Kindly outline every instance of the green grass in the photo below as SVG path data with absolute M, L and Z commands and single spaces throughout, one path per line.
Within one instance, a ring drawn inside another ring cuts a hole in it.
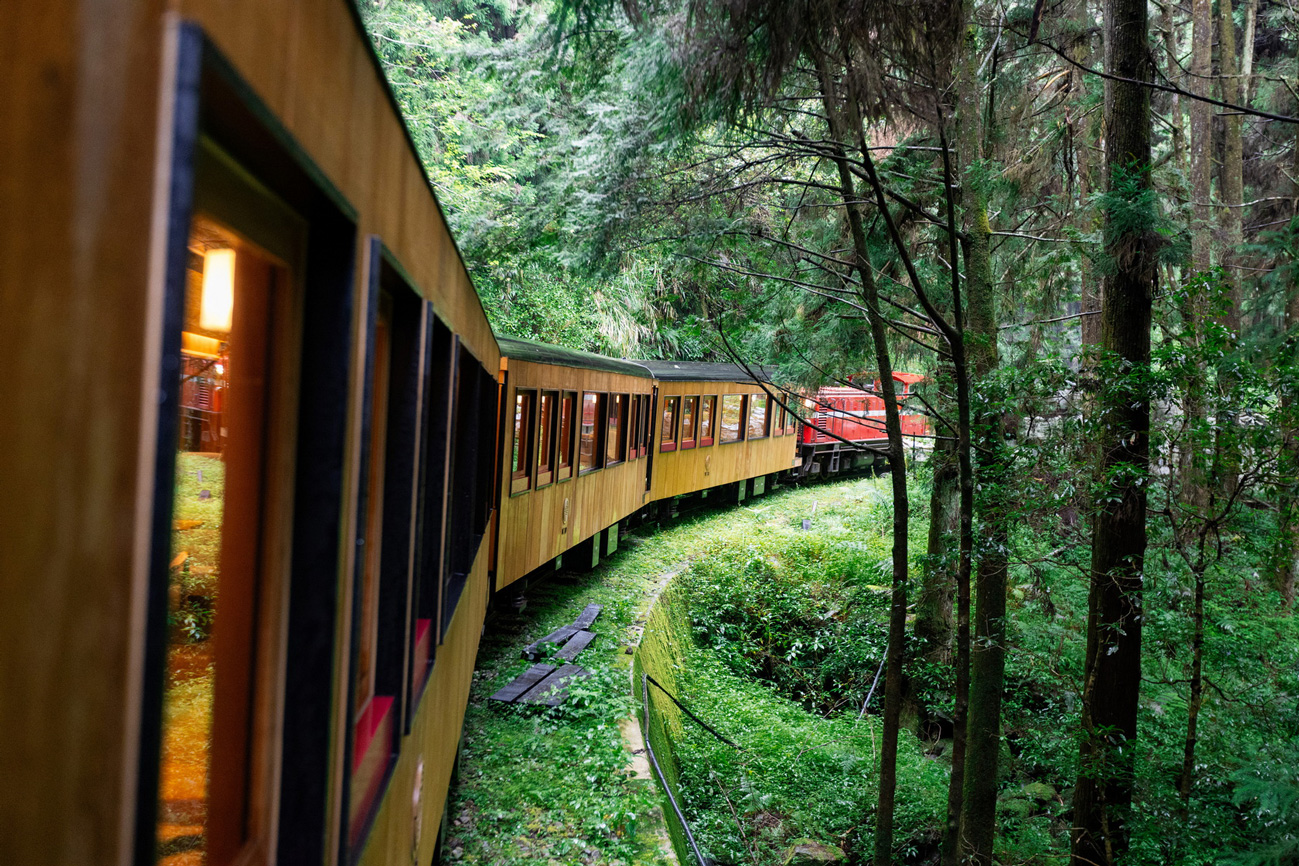
M 627 777 L 628 755 L 616 723 L 639 709 L 639 675 L 632 691 L 625 647 L 661 576 L 688 568 L 693 577 L 760 552 L 791 576 L 821 570 L 809 597 L 819 605 L 849 582 L 860 597 L 861 619 L 884 633 L 882 577 L 881 561 L 887 559 L 888 479 L 873 479 L 785 491 L 690 517 L 625 543 L 617 555 L 593 572 L 572 582 L 553 580 L 528 590 L 526 611 L 487 626 L 466 718 L 459 782 L 451 796 L 446 850 L 450 862 L 509 864 L 649 864 L 663 861 L 657 833 L 662 796 L 655 784 Z M 681 580 L 653 610 L 635 661 L 745 748 L 740 754 L 715 741 L 656 697 L 654 742 L 669 778 L 684 785 L 681 799 L 706 849 L 718 862 L 774 862 L 787 841 L 803 835 L 854 848 L 870 830 L 879 743 L 878 718 L 856 719 L 856 712 L 812 713 L 785 688 L 744 675 L 713 649 L 696 644 L 686 580 Z M 567 622 L 592 601 L 606 605 L 594 628 L 599 637 L 578 660 L 593 673 L 559 709 L 505 706 L 486 698 L 529 665 L 519 655 L 521 647 Z M 900 761 L 899 838 L 903 845 L 923 840 L 941 811 L 948 771 L 905 735 Z M 659 725 L 663 719 L 670 724 L 671 744 L 664 749 Z M 812 532 L 801 532 L 801 518 L 812 516 Z M 859 706 L 864 688 L 843 703 Z M 855 681 L 868 686 L 874 667 Z

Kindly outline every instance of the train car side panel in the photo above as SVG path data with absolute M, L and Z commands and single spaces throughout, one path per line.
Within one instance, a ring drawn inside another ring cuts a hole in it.
M 0 756 L 0 848 L 13 863 L 119 863 L 128 856 L 135 789 L 141 648 L 138 639 L 152 500 L 152 440 L 157 418 L 156 387 L 146 374 L 157 369 L 160 283 L 152 275 L 149 244 L 159 143 L 159 92 L 164 49 L 157 2 L 115 7 L 55 0 L 6 8 L 0 51 L 5 58 L 0 103 L 4 165 L 0 194 L 0 357 L 2 405 L 0 416 L 0 533 L 4 537 L 0 576 L 5 602 L 0 605 Z
M 579 464 L 581 404 L 584 395 L 649 395 L 652 387 L 647 377 L 528 361 L 512 356 L 508 361 L 504 454 L 509 458 L 513 452 L 516 397 L 522 391 L 526 399 L 540 400 L 545 393 L 559 396 L 561 405 L 565 394 L 576 396 L 577 425 L 569 432 L 574 442 L 570 477 L 537 484 L 536 465 L 529 466 L 532 476 L 524 489 L 513 491 L 512 465 L 501 465 L 497 476 L 500 487 L 500 524 L 495 588 L 499 590 L 639 509 L 644 503 L 646 458 L 628 458 L 617 464 L 583 473 Z M 531 425 L 538 424 L 539 406 L 530 406 Z M 532 425 L 529 436 L 534 440 L 539 431 Z
M 656 500 L 668 498 L 763 475 L 786 471 L 797 466 L 796 447 L 798 437 L 777 432 L 778 419 L 782 416 L 779 407 L 768 408 L 767 429 L 769 433 L 763 438 L 745 438 L 732 442 L 722 442 L 720 427 L 723 396 L 740 394 L 745 398 L 766 396 L 763 388 L 751 382 L 723 381 L 660 381 L 659 386 L 659 409 L 653 446 L 655 458 L 651 498 Z M 662 451 L 665 434 L 671 439 L 671 434 L 664 430 L 665 402 L 674 397 L 683 400 L 692 396 L 717 398 L 711 445 L 703 445 L 697 437 L 695 447 Z

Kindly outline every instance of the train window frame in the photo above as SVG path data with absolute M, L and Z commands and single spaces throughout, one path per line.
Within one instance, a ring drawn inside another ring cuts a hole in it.
M 414 719 L 414 711 L 431 676 L 437 648 L 437 630 L 440 619 L 441 587 L 440 577 L 444 553 L 446 522 L 446 496 L 450 449 L 450 418 L 454 395 L 454 340 L 451 330 L 434 312 L 431 304 L 424 302 L 423 309 L 426 326 L 424 363 L 425 383 L 422 394 L 420 465 L 417 477 L 418 491 L 415 562 L 417 575 L 415 583 L 410 625 L 412 637 L 411 694 L 406 724 L 408 733 Z
M 604 438 L 606 422 L 607 392 L 583 391 L 578 416 L 578 435 L 577 474 L 581 477 L 604 469 Z M 582 464 L 582 442 L 586 438 L 581 429 L 585 421 L 586 403 L 588 398 L 592 398 L 594 403 L 593 421 L 591 435 L 591 465 L 584 468 Z
M 238 298 L 249 256 L 234 256 L 236 286 L 229 331 L 247 334 L 246 348 L 261 357 L 260 384 L 262 397 L 244 401 L 242 410 L 257 432 L 237 464 L 229 463 L 223 499 L 251 498 L 253 508 L 223 509 L 221 564 L 238 547 L 250 572 L 241 585 L 225 587 L 226 609 L 213 611 L 229 635 L 231 615 L 242 636 L 213 651 L 222 673 L 213 704 L 213 743 L 208 755 L 206 852 L 209 863 L 264 862 L 274 856 L 270 848 L 280 816 L 276 807 L 287 754 L 285 741 L 275 735 L 291 702 L 282 685 L 289 660 L 289 616 L 294 604 L 289 588 L 302 577 L 297 515 L 303 477 L 296 455 L 319 448 L 321 436 L 298 437 L 307 389 L 321 379 L 337 388 L 339 367 L 318 371 L 309 366 L 318 356 L 303 339 L 304 319 L 313 305 L 305 288 L 323 268 L 340 262 L 325 253 L 308 229 L 347 233 L 345 217 L 336 223 L 278 195 L 199 128 L 180 131 L 184 120 L 178 117 L 175 135 L 190 135 L 189 149 L 171 168 L 188 182 L 171 186 L 160 335 L 159 407 L 152 496 L 154 511 L 149 551 L 150 602 L 145 626 L 146 658 L 139 737 L 139 782 L 136 799 L 136 862 L 154 862 L 161 805 L 162 746 L 166 735 L 164 675 L 168 663 L 167 610 L 171 572 L 182 384 L 178 365 L 185 343 L 191 231 L 197 218 L 216 222 L 264 264 L 265 276 L 255 276 L 254 308 Z M 202 46 L 190 43 L 179 54 L 182 63 L 202 56 Z M 250 528 L 230 545 L 226 540 L 241 525 Z M 336 286 L 326 286 L 322 293 L 337 303 Z M 349 332 L 331 332 L 350 348 Z M 334 419 L 342 430 L 341 411 Z M 320 377 L 307 380 L 309 370 Z
M 556 483 L 569 481 L 574 477 L 575 437 L 578 430 L 577 416 L 579 401 L 577 391 L 560 390 L 559 413 L 560 417 L 557 430 L 556 467 Z M 564 431 L 565 423 L 568 429 L 566 437 Z M 564 408 L 567 401 L 571 401 L 567 409 Z
M 747 426 L 747 437 L 749 441 L 768 438 L 770 434 L 770 397 L 765 394 L 747 394 L 745 415 Z M 756 409 L 761 404 L 763 413 L 760 421 L 756 426 L 754 416 Z
M 638 458 L 644 458 L 648 456 L 652 438 L 652 394 L 642 394 L 637 396 L 641 407 L 639 412 L 638 433 L 639 448 Z
M 682 397 L 679 443 L 679 450 L 685 450 L 696 448 L 699 399 L 697 395 L 690 395 Z
M 637 428 L 640 422 L 640 393 L 631 393 L 627 398 L 627 462 L 640 459 L 640 437 Z
M 677 450 L 677 444 L 678 426 L 680 414 L 680 403 L 681 399 L 679 395 L 669 395 L 664 397 L 663 404 L 661 434 L 659 452 L 671 452 Z
M 721 410 L 720 415 L 722 422 L 718 440 L 722 445 L 745 441 L 748 416 L 746 394 L 724 394 L 721 398 Z M 735 435 L 728 437 L 725 423 L 728 401 L 738 401 L 737 415 L 738 419 Z
M 531 388 L 516 388 L 514 392 L 514 422 L 511 426 L 513 446 L 511 453 L 510 476 L 510 493 L 512 497 L 529 492 L 532 488 L 536 463 L 535 459 L 538 394 L 538 390 Z
M 452 335 L 455 364 L 449 445 L 449 457 L 446 496 L 447 507 L 444 554 L 441 570 L 442 582 L 438 642 L 443 642 L 462 597 L 490 522 L 490 504 L 493 497 L 496 452 L 503 437 L 497 427 L 501 390 L 495 375 L 489 372 L 458 335 Z M 484 445 L 491 459 L 480 463 Z M 490 464 L 492 472 L 485 471 Z
M 610 467 L 624 463 L 627 459 L 627 433 L 626 424 L 629 411 L 627 407 L 629 394 L 611 392 L 606 399 L 605 426 L 605 466 Z
M 784 426 L 784 431 L 785 435 L 794 435 L 797 431 L 797 427 L 798 419 L 797 415 L 787 404 L 785 409 Z
M 699 420 L 698 425 L 699 429 L 698 436 L 698 447 L 712 446 L 716 438 L 716 423 L 717 395 L 701 395 L 700 399 Z M 706 420 L 708 436 L 703 435 Z
M 537 445 L 535 489 L 541 489 L 554 483 L 556 455 L 557 414 L 559 410 L 559 390 L 541 390 L 538 397 L 537 410 Z M 543 464 L 543 447 L 546 460 Z M 544 412 L 549 403 L 549 413 Z
M 362 443 L 359 452 L 363 472 L 357 494 L 358 570 L 364 568 L 363 559 L 377 558 L 378 569 L 371 652 L 370 695 L 366 696 L 367 707 L 359 712 L 357 686 L 364 650 L 365 587 L 354 577 L 351 690 L 347 703 L 352 714 L 347 754 L 348 848 L 355 853 L 367 836 L 395 770 L 402 734 L 408 730 L 419 675 L 414 669 L 422 641 L 430 641 L 431 622 L 420 633 L 416 598 L 419 588 L 416 563 L 420 561 L 424 500 L 421 494 L 425 476 L 432 312 L 390 252 L 372 235 L 367 246 L 370 274 L 363 402 Z M 383 477 L 375 482 L 376 469 Z

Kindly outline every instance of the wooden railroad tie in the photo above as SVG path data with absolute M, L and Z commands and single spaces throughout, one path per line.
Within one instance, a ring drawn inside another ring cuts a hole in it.
M 533 661 L 539 658 L 544 654 L 544 644 L 566 644 L 577 632 L 588 630 L 602 611 L 602 606 L 597 604 L 591 604 L 586 606 L 580 615 L 569 625 L 561 627 L 542 638 L 525 647 L 522 652 L 523 657 Z M 589 644 L 589 638 L 579 649 Z
M 593 604 L 587 606 L 573 623 L 558 629 L 524 648 L 522 656 L 534 661 L 543 654 L 543 648 L 549 644 L 560 644 L 561 648 L 555 655 L 556 660 L 570 662 L 557 668 L 552 664 L 536 663 L 489 697 L 490 699 L 506 703 L 528 703 L 558 706 L 565 698 L 572 683 L 591 674 L 571 661 L 594 640 L 595 634 L 588 629 L 602 610 L 601 605 Z

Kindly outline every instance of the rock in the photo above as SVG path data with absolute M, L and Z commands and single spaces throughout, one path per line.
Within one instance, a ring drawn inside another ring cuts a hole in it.
M 1021 790 L 1023 794 L 1032 799 L 1040 802 L 1044 802 L 1054 800 L 1057 796 L 1057 791 L 1052 785 L 1042 782 L 1034 782 L 1024 785 Z
M 847 857 L 844 851 L 836 846 L 822 843 L 806 838 L 792 840 L 792 844 L 783 862 L 783 866 L 810 866 L 810 864 L 843 862 Z
M 1005 813 L 1017 818 L 1023 819 L 1031 816 L 1034 810 L 1034 805 L 1032 801 L 1026 799 L 1012 798 L 1008 798 L 999 801 L 997 805 L 999 812 Z

